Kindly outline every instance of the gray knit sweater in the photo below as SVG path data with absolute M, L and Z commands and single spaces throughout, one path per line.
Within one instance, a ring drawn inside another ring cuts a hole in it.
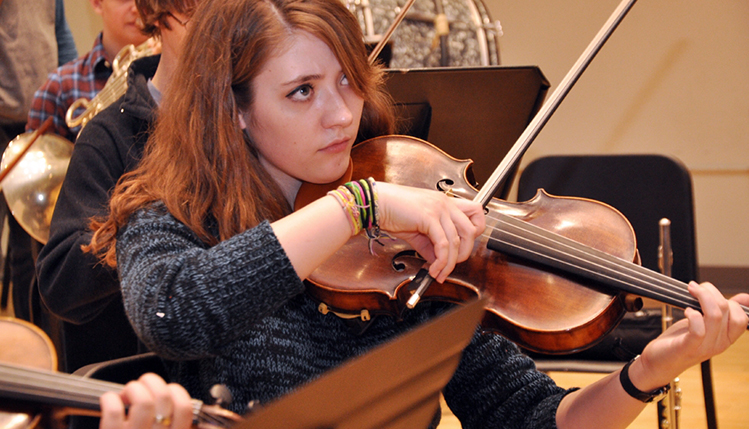
M 118 235 L 117 254 L 126 311 L 137 333 L 149 348 L 164 358 L 174 380 L 185 386 L 193 397 L 207 400 L 210 387 L 218 383 L 226 385 L 233 394 L 232 408 L 241 414 L 249 400 L 267 402 L 294 389 L 347 360 L 401 333 L 446 309 L 448 305 L 440 303 L 423 303 L 407 314 L 404 322 L 396 322 L 388 317 L 377 317 L 363 335 L 354 333 L 336 316 L 319 314 L 314 303 L 304 292 L 304 287 L 267 222 L 209 248 L 186 227 L 168 214 L 162 205 L 136 213 Z M 446 402 L 465 428 L 554 428 L 556 408 L 566 391 L 558 387 L 509 341 L 498 335 L 478 332 L 464 352 L 459 368 L 444 390 Z

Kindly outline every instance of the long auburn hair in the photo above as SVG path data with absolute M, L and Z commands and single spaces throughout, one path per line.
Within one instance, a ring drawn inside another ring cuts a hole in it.
M 170 214 L 188 227 L 208 245 L 213 245 L 257 225 L 263 220 L 276 220 L 290 213 L 291 209 L 278 186 L 261 165 L 252 141 L 239 127 L 239 111 L 250 112 L 254 97 L 252 83 L 264 63 L 280 49 L 293 31 L 305 31 L 324 41 L 335 54 L 354 91 L 365 100 L 357 141 L 394 132 L 395 123 L 392 100 L 384 89 L 382 67 L 369 64 L 360 26 L 357 20 L 339 0 L 216 0 L 203 2 L 195 13 L 184 44 L 179 67 L 164 95 L 155 128 L 148 139 L 140 165 L 120 179 L 111 196 L 108 218 L 92 220 L 93 239 L 84 249 L 96 254 L 108 265 L 116 267 L 116 235 L 134 212 L 156 201 L 163 202 Z M 209 222 L 217 228 L 219 236 L 215 236 L 208 229 Z

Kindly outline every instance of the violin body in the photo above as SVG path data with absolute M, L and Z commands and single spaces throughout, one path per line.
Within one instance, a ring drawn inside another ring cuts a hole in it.
M 57 356 L 51 340 L 40 328 L 28 322 L 18 319 L 6 317 L 0 317 L 0 343 L 7 345 L 0 348 L 0 363 L 5 363 L 44 370 L 57 370 Z M 31 429 L 39 426 L 43 421 L 45 408 L 29 404 L 15 403 L 9 400 L 4 400 L 0 410 L 0 429 Z M 42 425 L 48 427 L 52 426 L 49 421 Z
M 607 292 L 593 282 L 520 259 L 487 248 L 488 231 L 476 240 L 471 258 L 457 266 L 444 284 L 433 283 L 421 299 L 460 303 L 477 296 L 490 297 L 482 327 L 499 333 L 528 349 L 548 353 L 566 353 L 590 347 L 616 326 L 627 310 L 623 293 Z M 369 254 L 367 237 L 363 232 L 350 240 L 308 278 L 308 293 L 332 311 L 352 315 L 370 315 L 387 314 L 397 317 L 405 310 L 405 304 L 411 294 L 412 279 L 425 263 L 403 240 L 383 238 L 374 247 L 376 255 Z M 375 180 L 448 192 L 458 198 L 473 199 L 478 190 L 472 186 L 471 161 L 454 159 L 426 141 L 406 136 L 386 136 L 365 141 L 352 149 L 353 178 L 373 177 Z M 579 198 L 559 198 L 540 192 L 531 201 L 512 203 L 494 198 L 487 206 L 487 231 L 493 227 L 492 213 L 501 213 L 528 222 L 628 261 L 638 261 L 634 232 L 629 223 L 618 211 L 603 203 Z

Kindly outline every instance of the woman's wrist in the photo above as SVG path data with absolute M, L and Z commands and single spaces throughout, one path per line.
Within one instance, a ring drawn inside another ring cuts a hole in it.
M 336 199 L 346 215 L 350 227 L 353 235 L 357 235 L 363 230 L 365 230 L 370 241 L 379 239 L 381 234 L 379 223 L 379 216 L 378 195 L 376 181 L 372 178 L 364 180 L 350 181 L 327 193 Z
M 655 383 L 656 387 L 651 387 L 652 382 L 648 382 L 648 378 L 643 374 L 645 374 L 642 360 L 638 354 L 622 368 L 619 378 L 623 388 L 630 396 L 643 402 L 649 403 L 655 400 L 660 400 L 668 391 L 670 387 L 670 383 L 661 384 Z M 636 383 L 632 378 L 638 379 Z
M 648 361 L 648 357 L 644 355 L 638 355 L 632 362 L 628 370 L 628 375 L 634 386 L 638 389 L 644 391 L 651 391 L 669 383 L 674 378 L 679 374 L 675 374 L 671 377 L 668 375 L 654 370 Z

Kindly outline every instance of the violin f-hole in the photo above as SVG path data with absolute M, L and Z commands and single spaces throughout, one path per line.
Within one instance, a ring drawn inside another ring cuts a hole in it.
M 394 271 L 398 272 L 402 272 L 406 269 L 408 265 L 405 261 L 401 262 L 400 259 L 416 259 L 420 261 L 420 265 L 427 261 L 414 250 L 410 249 L 399 252 L 393 257 L 391 261 L 391 265 Z
M 440 180 L 439 180 L 436 185 L 437 190 L 441 192 L 450 194 L 452 190 L 454 183 L 453 179 L 448 178 L 444 178 Z

